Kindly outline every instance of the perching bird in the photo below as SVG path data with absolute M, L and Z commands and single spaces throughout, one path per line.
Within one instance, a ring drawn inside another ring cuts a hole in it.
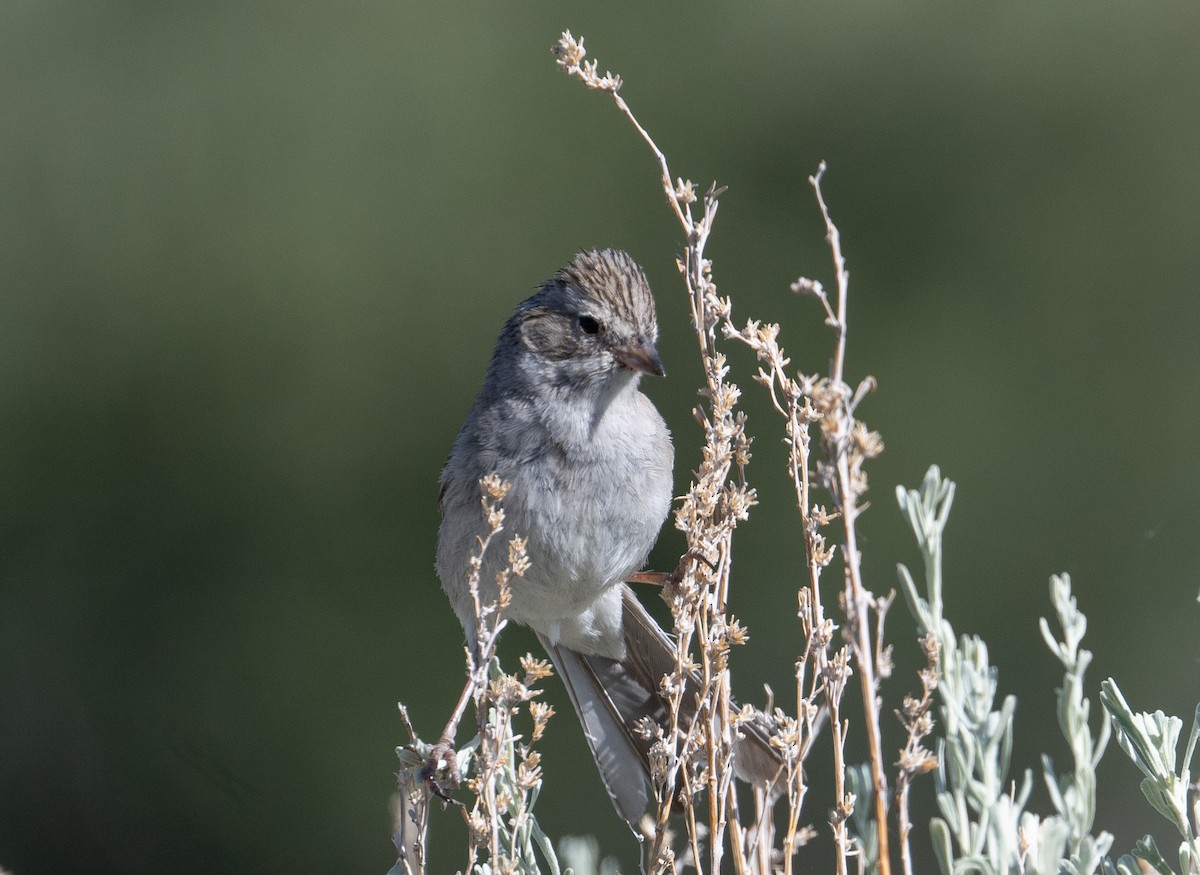
M 648 743 L 633 727 L 645 715 L 661 722 L 668 712 L 658 692 L 663 675 L 676 669 L 674 646 L 623 582 L 642 568 L 668 512 L 672 495 L 673 447 L 668 429 L 653 403 L 638 389 L 642 375 L 666 375 L 656 348 L 658 331 L 653 297 L 643 271 L 624 251 L 583 251 L 516 308 L 500 334 L 480 394 L 459 433 L 441 476 L 441 514 L 436 571 L 473 648 L 475 619 L 468 585 L 468 559 L 484 529 L 478 481 L 492 472 L 512 484 L 503 502 L 507 532 L 527 537 L 530 569 L 513 583 L 505 617 L 534 629 L 567 687 L 605 785 L 620 816 L 635 825 L 647 808 Z M 479 580 L 484 601 L 496 599 L 495 575 L 505 562 L 504 550 L 486 553 Z M 773 755 L 760 735 L 757 746 L 770 762 Z

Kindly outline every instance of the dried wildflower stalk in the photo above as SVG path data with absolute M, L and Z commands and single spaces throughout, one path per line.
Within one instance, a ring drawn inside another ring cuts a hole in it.
M 505 515 L 501 505 L 510 485 L 491 474 L 480 481 L 482 508 L 486 529 L 469 561 L 469 587 L 475 621 L 475 648 L 465 647 L 468 679 L 464 691 L 437 745 L 422 744 L 401 705 L 401 712 L 412 741 L 398 752 L 403 766 L 398 776 L 399 798 L 396 837 L 399 858 L 392 872 L 398 875 L 422 875 L 426 870 L 426 830 L 431 792 L 451 803 L 445 788 L 456 788 L 468 767 L 473 775 L 466 783 L 474 798 L 471 808 L 461 807 L 468 829 L 468 870 L 473 872 L 538 873 L 537 853 L 549 862 L 551 871 L 559 871 L 553 848 L 533 818 L 532 809 L 542 782 L 540 756 L 531 745 L 540 739 L 554 710 L 535 699 L 542 691 L 535 686 L 552 674 L 548 661 L 527 655 L 521 659 L 522 674 L 502 674 L 495 656 L 499 636 L 507 623 L 502 614 L 510 600 L 512 579 L 523 576 L 530 566 L 524 537 L 514 536 L 507 542 L 507 564 L 496 574 L 497 598 L 484 603 L 479 594 L 484 555 L 503 530 Z M 479 735 L 456 752 L 453 738 L 467 702 L 474 703 Z M 528 744 L 515 730 L 514 719 L 526 703 L 533 724 Z
M 859 670 L 867 724 L 880 872 L 889 872 L 886 809 L 886 788 L 876 700 L 879 680 L 890 671 L 890 652 L 882 646 L 883 622 L 892 595 L 878 600 L 862 586 L 855 526 L 866 478 L 861 465 L 882 450 L 882 441 L 853 416 L 860 400 L 875 384 L 869 377 L 853 393 L 843 379 L 847 332 L 846 313 L 848 278 L 840 246 L 840 234 L 831 219 L 820 186 L 825 164 L 810 179 L 826 226 L 838 287 L 836 313 L 821 282 L 802 277 L 792 284 L 793 292 L 810 295 L 820 301 L 837 340 L 829 377 L 789 375 L 789 361 L 777 341 L 780 326 L 751 320 L 739 330 L 726 315 L 723 331 L 727 338 L 739 340 L 754 350 L 761 366 L 754 379 L 769 390 L 773 406 L 785 420 L 785 440 L 789 450 L 788 469 L 801 515 L 809 583 L 800 593 L 800 615 L 806 642 L 806 655 L 815 669 L 812 686 L 804 688 L 804 660 L 797 664 L 798 696 L 801 714 L 823 699 L 830 711 L 833 741 L 835 799 L 831 824 L 837 852 L 837 872 L 845 875 L 850 847 L 846 826 L 856 801 L 846 790 L 844 748 L 847 726 L 840 717 L 840 703 L 850 673 L 850 651 Z M 820 575 L 833 558 L 834 548 L 828 545 L 821 529 L 840 518 L 844 534 L 845 585 L 840 601 L 847 620 L 849 648 L 830 653 L 835 625 L 824 615 L 820 591 Z M 837 504 L 833 513 L 811 501 L 813 471 Z M 818 424 L 822 437 L 822 461 L 812 464 L 810 425 Z M 874 644 L 871 637 L 870 613 L 876 614 Z
M 533 686 L 552 673 L 547 662 L 528 655 L 522 659 L 523 677 L 500 673 L 494 659 L 499 636 L 508 622 L 502 615 L 511 598 L 511 582 L 529 568 L 525 539 L 515 535 L 508 543 L 507 565 L 496 574 L 497 599 L 487 604 L 481 601 L 479 584 L 483 559 L 493 539 L 503 530 L 504 512 L 500 505 L 510 486 L 492 474 L 480 480 L 486 534 L 480 538 L 478 551 L 471 557 L 468 583 L 474 609 L 476 650 L 467 649 L 467 663 L 479 733 L 473 776 L 466 784 L 474 795 L 474 805 L 465 816 L 469 832 L 468 865 L 475 868 L 481 849 L 486 848 L 491 870 L 503 872 L 528 871 L 521 863 L 533 861 L 529 838 L 531 794 L 541 785 L 540 759 L 530 746 L 520 744 L 512 722 L 521 704 L 529 703 L 534 722 L 533 740 L 539 739 L 552 710 L 531 700 L 541 692 Z
M 743 414 L 734 410 L 741 390 L 727 379 L 725 356 L 716 348 L 716 331 L 751 346 L 762 364 L 758 376 L 786 423 L 790 473 L 801 513 L 808 568 L 808 584 L 798 596 L 805 650 L 797 663 L 798 706 L 795 718 L 777 711 L 774 743 L 785 754 L 786 782 L 779 790 L 788 800 L 787 832 L 783 839 L 782 871 L 791 873 L 794 851 L 807 837 L 798 820 L 806 789 L 800 763 L 808 752 L 822 705 L 832 717 L 836 783 L 832 823 L 839 873 L 846 873 L 850 844 L 845 825 L 855 801 L 845 788 L 844 744 L 847 727 L 840 717 L 840 699 L 855 662 L 865 707 L 881 874 L 889 874 L 886 809 L 887 786 L 878 723 L 877 684 L 890 670 L 890 653 L 882 645 L 883 619 L 892 596 L 878 600 L 863 586 L 855 528 L 867 482 L 862 463 L 882 450 L 881 440 L 853 416 L 859 400 L 875 385 L 870 378 L 853 391 L 844 381 L 848 279 L 838 233 L 819 188 L 824 165 L 811 180 L 826 227 L 837 279 L 836 312 L 820 283 L 802 278 L 792 288 L 820 299 L 837 339 L 829 377 L 792 377 L 786 371 L 788 360 L 777 343 L 778 326 L 750 322 L 741 330 L 732 324 L 730 299 L 718 297 L 710 262 L 704 255 L 722 191 L 713 185 L 700 197 L 693 182 L 673 177 L 664 154 L 618 93 L 623 80 L 587 59 L 582 42 L 566 31 L 554 48 L 560 68 L 593 89 L 608 93 L 651 149 L 659 165 L 664 193 L 685 234 L 685 250 L 679 259 L 704 367 L 708 409 L 694 412 L 706 435 L 702 462 L 675 518 L 689 545 L 677 585 L 667 593 L 675 620 L 678 676 L 663 681 L 672 705 L 673 726 L 657 734 L 663 768 L 657 784 L 659 808 L 650 844 L 651 872 L 674 871 L 675 860 L 663 841 L 671 800 L 681 788 L 686 800 L 702 788 L 707 790 L 709 871 L 720 872 L 727 825 L 734 834 L 731 843 L 736 871 L 774 871 L 770 794 L 759 793 L 752 827 L 741 828 L 732 780 L 732 733 L 736 731 L 729 695 L 728 648 L 746 637 L 727 615 L 732 533 L 756 499 L 743 474 L 750 455 Z M 831 654 L 834 623 L 824 616 L 819 589 L 820 573 L 834 557 L 821 529 L 840 518 L 844 544 L 845 585 L 841 597 L 849 646 Z M 687 725 L 678 723 L 685 676 L 694 670 L 701 677 L 700 707 Z M 834 500 L 834 513 L 810 502 L 813 471 Z M 685 806 L 692 857 L 699 868 L 701 856 L 695 810 Z M 811 464 L 809 426 L 820 425 L 823 462 Z M 697 643 L 698 664 L 689 656 Z
M 428 761 L 430 747 L 421 741 L 411 721 L 406 706 L 399 704 L 401 719 L 410 738 L 409 744 L 396 750 L 402 766 L 397 774 L 397 791 L 392 800 L 393 840 L 397 853 L 397 861 L 389 875 L 425 875 L 427 870 L 426 845 L 428 831 L 430 784 L 422 775 Z
M 918 673 L 923 687 L 920 700 L 905 695 L 902 708 L 895 712 L 906 732 L 906 741 L 897 764 L 897 800 L 898 834 L 902 867 L 905 875 L 913 875 L 910 836 L 912 825 L 909 814 L 909 791 L 914 778 L 928 773 L 937 767 L 937 758 L 924 744 L 924 739 L 931 734 L 934 724 L 931 710 L 934 703 L 933 694 L 937 687 L 939 676 L 940 647 L 936 632 L 930 631 L 919 639 L 927 660 L 927 666 Z
M 732 533 L 756 501 L 754 490 L 745 485 L 744 468 L 750 456 L 743 414 L 734 410 L 741 390 L 725 379 L 728 371 L 724 357 L 716 348 L 716 328 L 729 305 L 718 298 L 704 250 L 715 218 L 720 191 L 713 187 L 698 199 L 694 185 L 681 179 L 673 184 L 666 158 L 617 92 L 622 79 L 610 73 L 598 75 L 596 61 L 585 60 L 583 44 L 565 32 L 555 47 L 559 66 L 591 88 L 607 92 L 654 153 L 661 170 L 664 192 L 686 236 L 686 248 L 678 263 L 690 300 L 692 320 L 703 359 L 708 410 L 694 410 L 707 439 L 696 478 L 676 513 L 676 525 L 685 535 L 688 551 L 676 583 L 666 593 L 675 622 L 677 675 L 663 679 L 671 716 L 667 733 L 656 733 L 656 758 L 662 767 L 655 776 L 657 811 L 646 858 L 651 872 L 676 872 L 677 859 L 665 839 L 673 798 L 692 799 L 703 790 L 707 799 L 707 858 L 700 847 L 700 823 L 694 805 L 684 805 L 693 865 L 700 867 L 706 858 L 710 872 L 721 872 L 727 825 L 739 822 L 732 762 L 736 715 L 731 703 L 728 661 L 730 648 L 747 640 L 744 629 L 727 614 Z M 736 871 L 747 871 L 746 846 L 738 843 Z M 683 696 L 695 696 L 700 705 L 689 719 Z M 699 691 L 685 690 L 687 678 L 699 677 Z M 692 661 L 693 642 L 699 660 Z

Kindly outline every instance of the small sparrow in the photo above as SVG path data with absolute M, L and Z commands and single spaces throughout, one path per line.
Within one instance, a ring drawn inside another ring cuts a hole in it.
M 642 568 L 668 513 L 672 496 L 673 448 L 669 431 L 653 403 L 638 388 L 643 375 L 666 376 L 656 346 L 658 331 L 653 297 L 643 271 L 624 251 L 583 251 L 516 308 L 500 334 L 480 394 L 459 433 L 442 474 L 437 569 L 443 587 L 474 649 L 475 618 L 468 586 L 468 559 L 484 529 L 478 481 L 492 472 L 511 484 L 503 503 L 507 531 L 527 538 L 528 572 L 513 580 L 506 618 L 533 628 L 567 687 L 605 785 L 619 814 L 633 826 L 648 808 L 649 744 L 634 727 L 644 716 L 663 722 L 668 710 L 658 691 L 663 674 L 675 671 L 674 646 L 624 582 Z M 484 602 L 496 599 L 495 573 L 506 563 L 505 550 L 487 552 L 479 579 Z M 767 773 L 779 765 L 766 746 Z

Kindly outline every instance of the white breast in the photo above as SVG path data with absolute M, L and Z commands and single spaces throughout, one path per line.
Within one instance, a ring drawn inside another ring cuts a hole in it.
M 671 498 L 673 453 L 666 426 L 649 400 L 634 388 L 613 401 L 585 440 L 576 440 L 567 446 L 555 441 L 546 447 L 542 464 L 522 466 L 506 502 L 511 531 L 526 535 L 532 565 L 524 579 L 514 584 L 509 616 L 578 651 L 620 655 L 620 601 L 618 583 L 642 567 L 667 514 Z

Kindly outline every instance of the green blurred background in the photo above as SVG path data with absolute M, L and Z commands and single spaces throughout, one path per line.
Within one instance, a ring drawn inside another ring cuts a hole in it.
M 1115 674 L 1135 707 L 1188 715 L 1196 702 L 1200 494 L 1200 300 L 1200 5 L 1174 2 L 527 3 L 89 3 L 13 0 L 0 6 L 0 864 L 18 873 L 383 872 L 392 863 L 387 806 L 402 728 L 394 703 L 406 701 L 422 734 L 435 735 L 461 684 L 461 634 L 433 576 L 438 472 L 510 308 L 581 247 L 623 246 L 644 264 L 657 292 L 669 380 L 646 383 L 677 436 L 679 491 L 697 461 L 700 436 L 689 415 L 700 373 L 673 258 L 680 241 L 645 147 L 606 99 L 557 73 L 548 47 L 566 27 L 627 82 L 623 92 L 683 176 L 728 184 L 709 253 L 737 315 L 784 322 L 782 340 L 800 369 L 823 370 L 831 344 L 816 305 L 786 292 L 796 275 L 831 277 L 807 175 L 828 160 L 826 191 L 852 270 L 850 377 L 877 376 L 881 388 L 860 409 L 888 446 L 871 468 L 873 507 L 862 523 L 867 580 L 879 592 L 895 585 L 895 563 L 918 561 L 891 494 L 937 462 L 960 486 L 947 544 L 949 619 L 989 640 L 1003 691 L 1019 695 L 1016 765 L 1035 766 L 1042 749 L 1066 762 L 1054 717 L 1055 667 L 1037 632 L 1051 572 L 1069 571 L 1091 623 L 1092 685 Z M 786 697 L 799 635 L 793 616 L 798 540 L 776 420 L 765 408 L 747 354 L 731 351 L 758 450 L 750 470 L 763 502 L 737 537 L 734 609 L 753 631 L 737 675 L 742 696 L 757 699 L 764 680 Z M 546 740 L 542 822 L 552 835 L 592 832 L 632 870 L 633 846 L 605 800 L 572 717 L 561 717 Z M 1114 748 L 1104 763 L 1100 821 L 1123 851 L 1150 829 L 1167 850 L 1177 841 L 1139 798 L 1137 772 Z M 889 709 L 917 685 L 913 624 L 899 604 L 889 620 L 900 669 L 884 688 L 889 751 L 902 743 Z M 461 821 L 453 811 L 435 817 L 435 872 L 460 866 Z M 822 827 L 831 801 L 816 763 L 807 820 Z M 668 528 L 652 564 L 672 568 L 681 538 Z M 505 644 L 511 655 L 537 645 L 518 629 Z M 827 847 L 807 851 L 814 872 L 831 869 Z M 932 783 L 916 791 L 927 817 Z

